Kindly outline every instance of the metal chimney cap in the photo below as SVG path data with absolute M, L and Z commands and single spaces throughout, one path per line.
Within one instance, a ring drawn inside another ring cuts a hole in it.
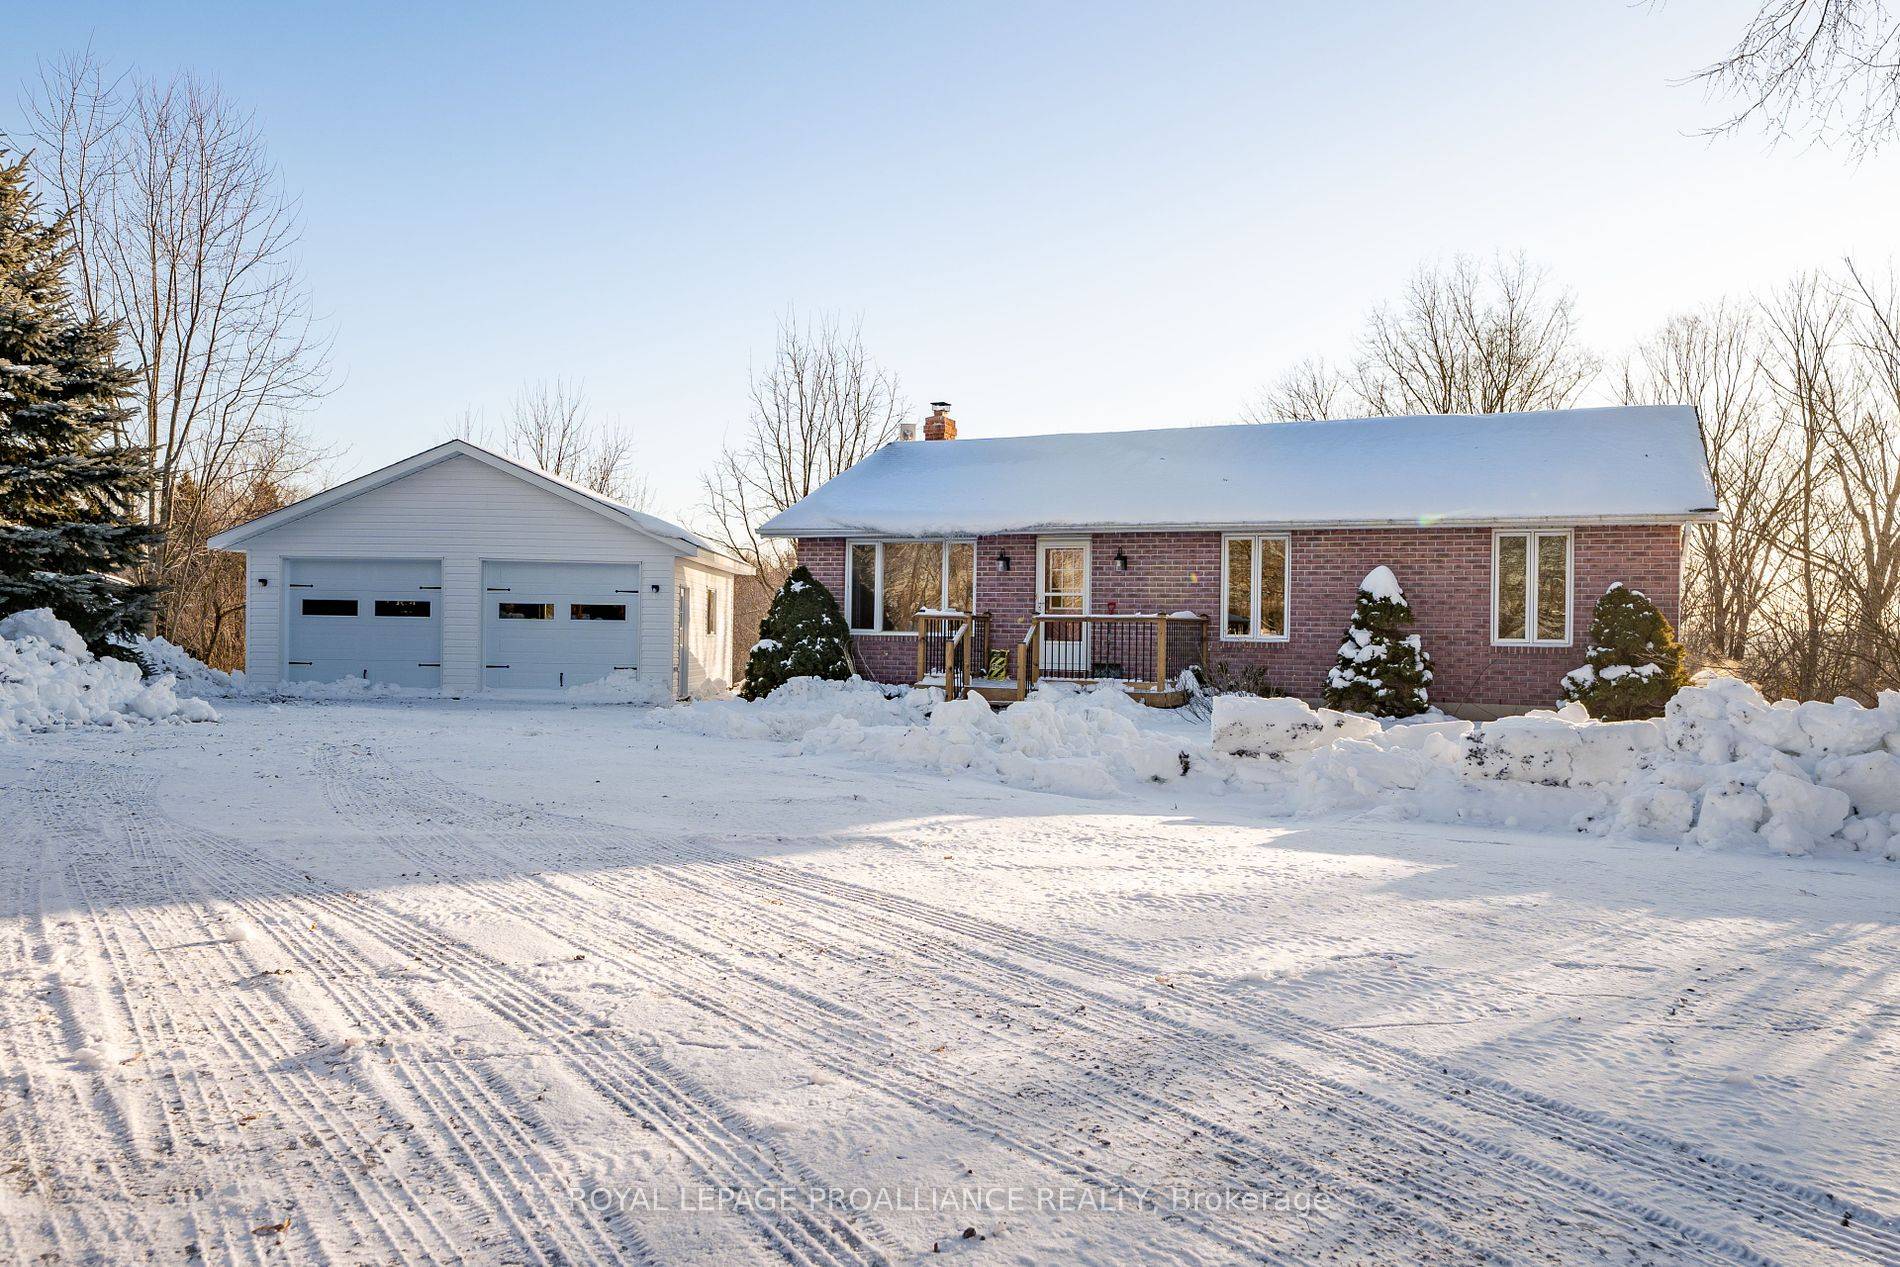
M 946 411 L 951 407 L 951 403 L 947 401 L 934 401 L 929 403 L 933 409 L 939 411 Z

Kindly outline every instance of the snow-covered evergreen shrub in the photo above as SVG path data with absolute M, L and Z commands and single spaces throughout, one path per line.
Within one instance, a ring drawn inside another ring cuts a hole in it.
M 749 656 L 741 694 L 748 700 L 757 700 L 794 678 L 811 677 L 841 681 L 853 676 L 849 660 L 849 630 L 834 596 L 802 565 L 793 569 L 775 596 L 760 627 L 760 637 Z
M 1333 709 L 1387 717 L 1405 717 L 1428 711 L 1431 664 L 1418 635 L 1403 632 L 1414 620 L 1411 609 L 1392 571 L 1383 565 L 1373 569 L 1362 582 L 1357 594 L 1353 617 L 1323 692 L 1324 702 Z
M 1598 720 L 1632 720 L 1662 716 L 1666 703 L 1688 682 L 1683 666 L 1683 650 L 1666 618 L 1643 593 L 1614 581 L 1596 605 L 1590 629 L 1586 663 L 1563 677 L 1563 700 L 1579 702 Z

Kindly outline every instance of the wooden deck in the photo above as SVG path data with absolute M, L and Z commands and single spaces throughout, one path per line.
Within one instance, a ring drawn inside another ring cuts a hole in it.
M 992 647 L 990 614 L 919 613 L 916 686 L 940 688 L 950 700 L 977 693 L 996 705 L 1020 701 L 1043 682 L 1062 681 L 1084 688 L 1119 683 L 1130 697 L 1154 708 L 1181 707 L 1189 694 L 1177 685 L 1179 672 L 1191 665 L 1206 665 L 1208 618 L 1184 613 L 1163 616 L 1098 614 L 1034 615 L 1020 643 L 1002 650 Z

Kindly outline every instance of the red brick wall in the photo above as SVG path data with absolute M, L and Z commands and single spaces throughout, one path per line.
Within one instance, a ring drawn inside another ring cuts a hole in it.
M 1222 642 L 1217 626 L 1210 635 L 1209 660 L 1232 669 L 1259 665 L 1275 685 L 1294 695 L 1317 697 L 1350 616 L 1358 583 L 1370 569 L 1383 563 L 1395 572 L 1417 616 L 1416 628 L 1435 663 L 1434 700 L 1447 705 L 1509 706 L 1548 705 L 1557 697 L 1561 675 L 1582 662 L 1592 607 L 1613 580 L 1646 592 L 1673 623 L 1678 619 L 1681 529 L 1673 524 L 1576 527 L 1573 540 L 1572 643 L 1565 647 L 1493 647 L 1490 638 L 1491 528 L 1307 529 L 1291 533 L 1290 640 L 1276 643 Z M 1221 534 L 1217 532 L 1124 532 L 1093 534 L 1090 608 L 1099 613 L 1198 611 L 1217 624 L 1220 610 Z M 1006 648 L 1021 638 L 1035 601 L 1036 537 L 980 537 L 976 563 L 976 608 L 993 614 L 993 645 Z M 905 681 L 915 674 L 915 641 L 904 635 L 860 635 L 855 641 L 865 665 L 881 680 Z M 844 600 L 844 542 L 838 539 L 806 539 L 798 542 L 799 560 Z M 999 550 L 1009 553 L 1012 570 L 999 574 L 995 562 Z M 1118 548 L 1128 557 L 1127 572 L 1113 566 Z

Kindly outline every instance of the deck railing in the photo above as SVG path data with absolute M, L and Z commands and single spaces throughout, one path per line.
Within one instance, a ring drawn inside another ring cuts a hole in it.
M 1019 699 L 1040 679 L 1076 682 L 1122 682 L 1132 691 L 1169 693 L 1183 668 L 1206 663 L 1209 623 L 1206 617 L 1182 612 L 1170 615 L 1048 614 L 1031 616 L 1020 644 L 995 655 L 991 615 L 933 612 L 916 616 L 917 648 L 916 683 L 941 687 L 950 699 L 967 692 L 973 683 L 1012 684 Z
M 953 696 L 973 677 L 981 678 L 988 672 L 991 618 L 988 613 L 972 614 L 941 612 L 924 612 L 916 616 L 918 641 L 916 682 L 943 683 L 947 695 Z
M 1115 681 L 1158 692 L 1170 690 L 1182 669 L 1205 662 L 1208 620 L 1188 612 L 1168 615 L 1044 614 L 1032 617 L 1029 681 L 1042 679 L 1097 682 Z

